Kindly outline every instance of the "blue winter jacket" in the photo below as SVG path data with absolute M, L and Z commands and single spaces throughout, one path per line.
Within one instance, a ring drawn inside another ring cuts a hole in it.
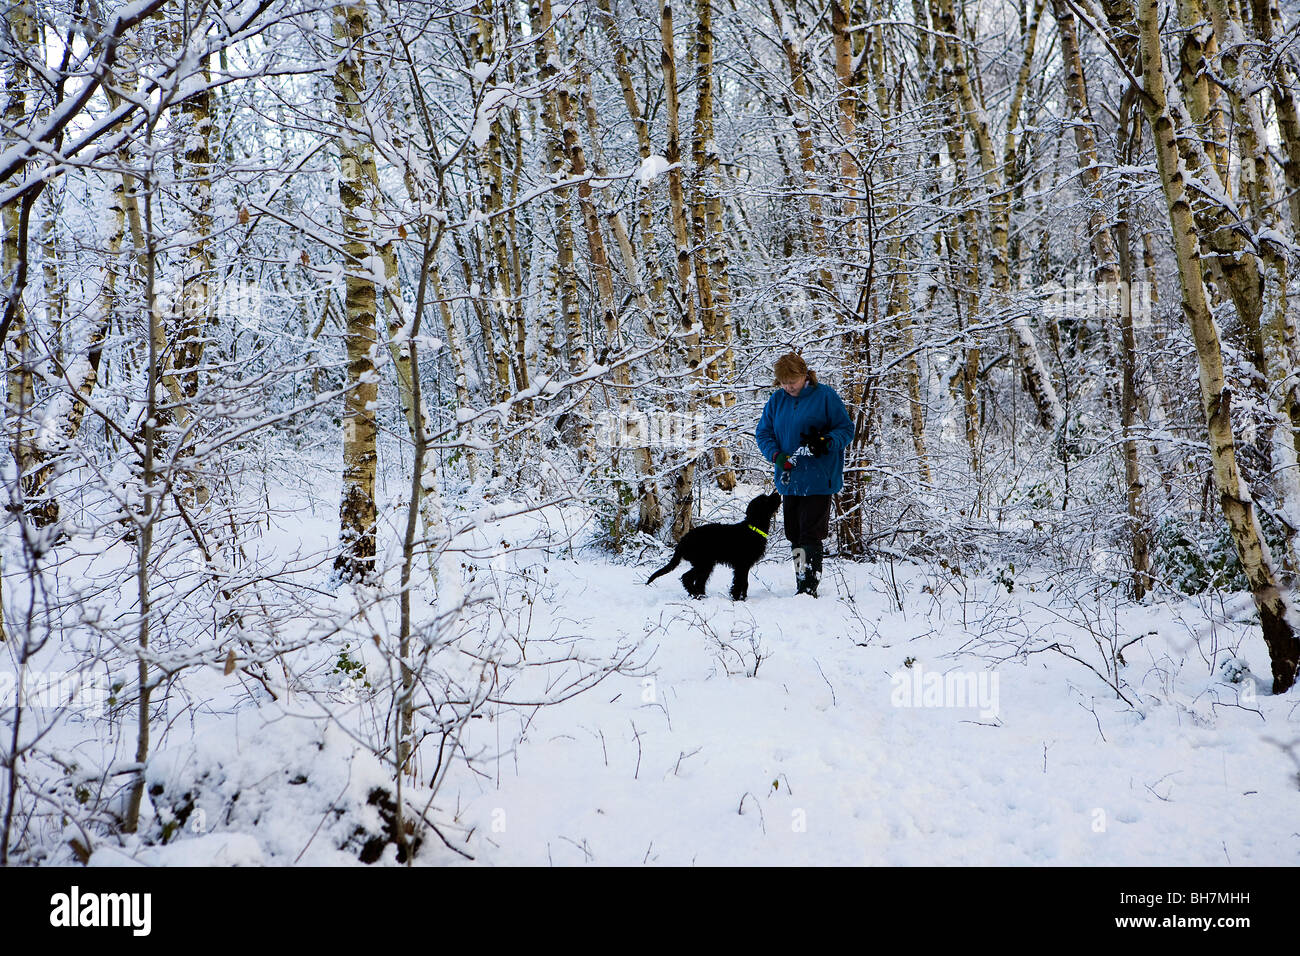
M 758 446 L 765 458 L 774 463 L 776 490 L 782 494 L 798 496 L 832 494 L 839 492 L 843 486 L 843 452 L 854 438 L 854 426 L 839 395 L 829 385 L 809 383 L 793 398 L 783 389 L 776 390 L 767 401 L 755 434 Z M 830 451 L 823 456 L 815 458 L 807 448 L 801 448 L 801 435 L 812 430 L 827 432 L 830 438 Z M 795 467 L 788 473 L 775 464 L 776 457 L 782 453 L 790 455 Z M 789 476 L 788 485 L 783 479 L 783 474 Z

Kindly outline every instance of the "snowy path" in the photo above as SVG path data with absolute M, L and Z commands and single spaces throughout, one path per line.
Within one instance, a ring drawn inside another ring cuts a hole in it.
M 1042 607 L 1049 595 L 973 581 L 964 605 L 971 631 L 963 629 L 955 589 L 937 601 L 922 588 L 938 579 L 917 569 L 896 568 L 904 610 L 892 609 L 887 566 L 829 564 L 822 598 L 794 597 L 791 568 L 772 555 L 755 570 L 748 603 L 733 605 L 717 572 L 704 601 L 688 601 L 674 573 L 646 588 L 649 569 L 570 560 L 551 563 L 552 601 L 534 617 L 534 630 L 584 634 L 594 647 L 647 633 L 652 679 L 613 675 L 592 692 L 559 705 L 505 716 L 501 728 L 477 728 L 482 740 L 511 739 L 528 725 L 517 750 L 485 765 L 492 777 L 462 788 L 460 821 L 475 827 L 480 859 L 503 864 L 1047 864 L 1295 864 L 1300 853 L 1296 767 L 1277 742 L 1297 739 L 1293 700 L 1261 694 L 1244 709 L 1236 705 L 1240 686 L 1215 680 L 1170 608 L 1134 608 L 1118 623 L 1129 634 L 1158 630 L 1129 652 L 1125 680 L 1142 689 L 1134 711 L 1083 666 L 1051 651 L 1000 664 L 994 677 L 978 658 L 947 656 L 967 641 L 978 622 L 1005 621 L 1028 636 L 1079 637 L 1059 615 Z M 897 706 L 903 686 L 890 676 L 957 671 L 995 697 L 996 717 L 967 706 Z M 1254 636 L 1240 650 L 1256 673 L 1269 673 L 1261 640 Z M 1076 642 L 1080 655 L 1101 666 L 1097 650 Z M 754 646 L 763 656 L 753 677 Z

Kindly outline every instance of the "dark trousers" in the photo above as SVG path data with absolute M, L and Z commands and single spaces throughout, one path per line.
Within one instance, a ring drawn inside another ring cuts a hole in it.
M 831 504 L 831 495 L 808 495 L 804 496 L 783 496 L 783 515 L 785 535 L 793 547 L 819 545 L 828 535 Z

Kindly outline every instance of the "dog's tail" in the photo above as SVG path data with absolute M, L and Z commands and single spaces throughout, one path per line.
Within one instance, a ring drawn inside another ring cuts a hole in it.
M 675 550 L 671 560 L 668 564 L 654 573 L 650 577 L 646 582 L 647 585 L 651 583 L 657 578 L 670 572 L 678 566 L 682 560 L 680 543 Z

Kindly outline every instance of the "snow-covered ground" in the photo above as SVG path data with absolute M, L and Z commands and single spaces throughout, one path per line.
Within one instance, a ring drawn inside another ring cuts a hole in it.
M 1084 572 L 828 560 L 820 597 L 794 596 L 793 571 L 777 519 L 766 559 L 753 570 L 747 603 L 728 599 L 729 571 L 718 569 L 703 600 L 687 599 L 675 572 L 646 587 L 644 580 L 667 556 L 655 548 L 615 560 L 588 547 L 550 546 L 551 539 L 592 540 L 576 512 L 543 509 L 498 522 L 464 511 L 456 519 L 476 527 L 442 573 L 465 576 L 439 600 L 464 593 L 480 602 L 438 633 L 430 663 L 449 699 L 484 687 L 481 704 L 441 756 L 446 772 L 435 793 L 426 786 L 439 764 L 439 737 L 425 738 L 404 797 L 476 864 L 947 864 L 1294 864 L 1300 854 L 1296 694 L 1270 696 L 1268 657 L 1246 601 L 1179 597 L 1134 606 Z M 150 764 L 145 837 L 94 843 L 92 864 L 354 864 L 378 834 L 371 855 L 395 863 L 381 810 L 391 795 L 392 769 L 375 755 L 392 737 L 383 685 L 397 602 L 390 599 L 348 624 L 359 596 L 348 587 L 327 588 L 328 564 L 303 561 L 297 580 L 316 588 L 297 622 L 275 635 L 291 651 L 289 667 L 265 667 L 275 701 L 242 671 L 227 675 L 216 659 L 182 672 Z M 336 521 L 327 497 L 247 545 L 248 555 L 327 553 Z M 124 713 L 95 753 L 95 723 L 58 722 L 50 739 L 77 748 L 86 778 L 133 755 L 134 716 Z M 466 863 L 466 858 L 429 833 L 415 863 Z M 428 625 L 438 608 L 421 589 L 415 619 Z M 1118 696 L 1107 671 L 1120 647 Z M 736 520 L 745 494 L 715 517 Z M 62 849 L 76 829 L 48 842 Z
M 718 580 L 703 601 L 690 601 L 671 577 L 645 588 L 645 569 L 574 561 L 551 566 L 559 598 L 548 614 L 597 641 L 642 633 L 655 650 L 650 681 L 612 678 L 582 698 L 531 714 L 523 742 L 477 787 L 462 792 L 462 818 L 479 825 L 482 858 L 500 863 L 827 864 L 1294 864 L 1300 855 L 1296 764 L 1279 745 L 1299 737 L 1292 696 L 1271 699 L 1261 681 L 1253 701 L 1237 706 L 1243 687 L 1214 678 L 1173 608 L 1123 610 L 1119 625 L 1127 635 L 1156 631 L 1126 651 L 1129 706 L 1083 665 L 1049 650 L 997 665 L 959 652 L 984 627 L 1003 629 L 1040 646 L 1057 639 L 1102 666 L 1088 634 L 1045 609 L 1053 593 L 979 583 L 963 598 L 952 589 L 927 594 L 943 576 L 928 569 L 894 567 L 902 608 L 897 607 L 887 568 L 835 563 L 818 599 L 793 595 L 793 574 L 781 554 L 757 568 L 748 603 L 733 604 Z M 1261 638 L 1244 640 L 1241 653 L 1256 672 L 1269 673 Z M 505 732 L 520 730 L 520 717 L 510 717 Z

